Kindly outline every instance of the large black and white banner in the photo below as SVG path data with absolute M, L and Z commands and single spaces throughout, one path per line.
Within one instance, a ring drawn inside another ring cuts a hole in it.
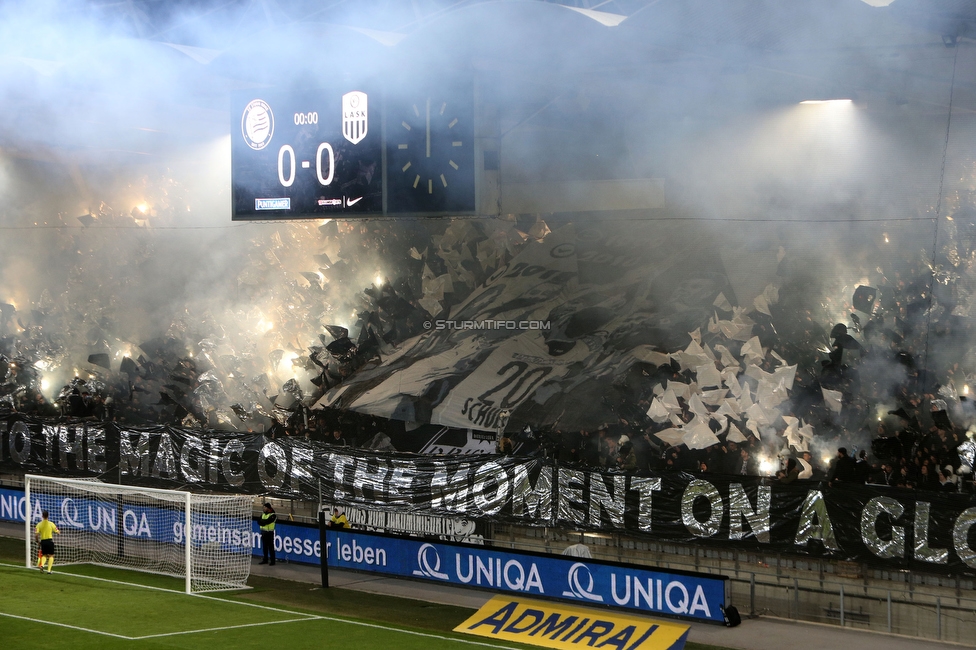
M 426 323 L 427 331 L 400 344 L 393 352 L 369 364 L 324 394 L 316 406 L 340 408 L 396 420 L 494 432 L 504 412 L 510 414 L 509 427 L 559 424 L 568 430 L 591 429 L 621 416 L 599 398 L 636 363 L 668 364 L 669 353 L 684 349 L 692 341 L 687 333 L 705 326 L 714 314 L 716 301 L 730 310 L 729 298 L 748 307 L 755 295 L 739 285 L 740 297 L 722 262 L 722 242 L 706 236 L 688 238 L 678 223 L 628 221 L 625 225 L 565 226 L 539 241 L 530 242 L 507 264 L 502 266 L 449 313 Z M 732 346 L 736 352 L 752 335 L 752 323 L 743 313 L 735 327 L 740 339 Z M 680 358 L 693 368 L 716 362 L 702 353 Z M 435 287 L 433 275 L 425 276 L 425 295 L 442 295 L 443 282 Z M 729 387 L 737 381 L 734 373 L 725 379 Z
M 39 473 L 96 476 L 121 483 L 243 492 L 311 500 L 319 499 L 375 511 L 467 518 L 539 526 L 628 533 L 665 541 L 704 541 L 711 545 L 854 560 L 890 568 L 976 575 L 976 500 L 972 496 L 869 486 L 829 487 L 813 480 L 784 485 L 763 478 L 666 472 L 656 475 L 606 473 L 556 465 L 545 459 L 489 456 L 420 456 L 359 451 L 289 438 L 273 440 L 260 435 L 194 431 L 165 427 L 129 429 L 91 423 L 66 425 L 15 418 L 0 422 L 0 468 Z

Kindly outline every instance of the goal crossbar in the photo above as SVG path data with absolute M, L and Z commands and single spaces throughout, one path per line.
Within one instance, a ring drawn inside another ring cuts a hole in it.
M 41 520 L 41 511 L 46 511 L 61 533 L 55 536 L 55 554 L 58 564 L 87 563 L 145 571 L 183 578 L 186 593 L 245 588 L 249 574 L 252 542 L 251 519 L 252 497 L 244 495 L 208 495 L 183 491 L 110 484 L 97 481 L 33 475 L 25 476 L 25 499 L 26 565 L 31 568 L 40 549 L 33 528 Z
M 24 479 L 41 479 L 49 481 L 55 481 L 60 484 L 80 486 L 84 488 L 96 490 L 103 489 L 107 491 L 120 491 L 138 492 L 158 495 L 175 499 L 182 499 L 184 495 L 194 494 L 186 491 L 107 483 L 97 480 L 70 478 L 54 477 L 39 475 L 26 475 Z M 221 498 L 237 498 L 239 495 L 205 495 L 209 497 L 214 496 Z

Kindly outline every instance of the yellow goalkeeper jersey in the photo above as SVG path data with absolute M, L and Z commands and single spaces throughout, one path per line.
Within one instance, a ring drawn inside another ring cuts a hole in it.
M 52 539 L 54 534 L 60 532 L 55 524 L 49 520 L 43 520 L 36 525 L 36 532 L 40 540 L 47 540 Z

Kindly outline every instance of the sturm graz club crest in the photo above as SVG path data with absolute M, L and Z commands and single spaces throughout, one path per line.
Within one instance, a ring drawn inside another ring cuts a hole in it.
M 366 93 L 359 91 L 352 91 L 342 96 L 342 128 L 344 137 L 350 142 L 355 145 L 364 139 L 368 131 L 368 99 Z
M 242 120 L 242 132 L 244 139 L 248 146 L 255 150 L 260 150 L 266 147 L 271 141 L 274 130 L 274 117 L 270 107 L 264 100 L 256 99 L 249 102 L 243 113 Z

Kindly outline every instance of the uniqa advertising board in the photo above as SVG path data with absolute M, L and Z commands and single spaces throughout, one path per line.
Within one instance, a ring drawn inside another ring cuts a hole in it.
M 547 598 L 720 623 L 728 598 L 728 577 L 686 572 L 655 570 L 637 566 L 536 553 L 503 551 L 481 547 L 352 530 L 328 530 L 325 542 L 330 567 L 493 590 L 528 597 Z M 117 512 L 101 512 L 81 500 L 62 499 L 45 504 L 58 526 L 82 527 L 105 534 L 182 544 L 183 532 L 178 518 L 150 508 L 130 508 L 121 514 L 122 527 L 116 527 Z M 275 546 L 279 560 L 319 565 L 321 546 L 318 527 L 281 523 L 277 524 Z M 262 556 L 257 522 L 251 521 L 251 531 L 231 530 L 215 522 L 206 530 L 193 532 L 194 543 L 218 542 L 229 547 L 249 546 L 253 555 Z M 25 506 L 23 491 L 0 489 L 0 519 L 23 523 Z M 32 520 L 40 520 L 40 509 L 35 506 Z
M 73 530 L 115 536 L 136 540 L 151 540 L 156 542 L 182 544 L 184 537 L 183 510 L 127 505 L 121 511 L 103 501 L 45 495 L 32 501 L 31 524 L 40 521 L 42 510 L 48 510 L 52 521 L 64 532 Z M 191 538 L 194 545 L 219 544 L 229 552 L 248 547 L 253 556 L 263 556 L 259 523 L 253 519 L 243 528 L 240 521 L 218 516 L 212 516 L 193 527 Z M 321 556 L 318 527 L 279 523 L 276 527 L 275 547 L 277 558 L 286 561 L 319 565 Z M 0 488 L 0 520 L 24 524 L 26 505 L 23 490 Z
M 329 530 L 326 537 L 329 566 L 471 587 L 476 587 L 538 598 L 551 598 L 574 601 L 581 604 L 611 606 L 652 614 L 673 616 L 721 623 L 727 600 L 727 577 L 685 572 L 655 570 L 637 566 L 542 554 L 496 550 L 488 548 L 345 530 Z

